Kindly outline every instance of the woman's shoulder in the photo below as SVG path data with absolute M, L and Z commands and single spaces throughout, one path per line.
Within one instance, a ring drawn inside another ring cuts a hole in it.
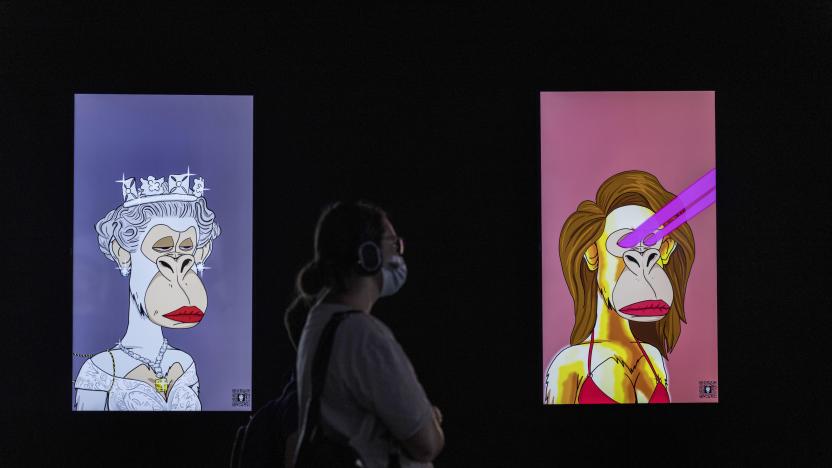
M 177 348 L 169 348 L 166 352 L 166 360 L 170 359 L 171 364 L 178 362 L 182 366 L 183 370 L 187 371 L 191 366 L 195 366 L 195 363 L 193 359 L 188 353 Z
M 96 372 L 94 371 L 102 372 L 110 376 L 113 376 L 113 370 L 115 357 L 112 350 L 105 350 L 93 356 L 86 361 L 85 362 L 82 367 L 82 371 L 85 370 Z
M 109 351 L 103 351 L 86 360 L 80 369 L 73 385 L 78 389 L 91 390 L 105 390 L 109 388 L 113 380 L 113 359 Z
M 545 381 L 547 390 L 547 400 L 554 397 L 548 393 L 554 391 L 553 389 L 557 387 L 556 382 L 563 382 L 574 379 L 575 376 L 583 376 L 586 372 L 586 360 L 588 344 L 580 344 L 567 346 L 561 349 L 551 360 L 549 365 L 546 370 Z
M 350 313 L 345 317 L 340 326 L 357 334 L 366 335 L 391 336 L 392 332 L 386 324 L 377 318 L 367 313 Z
M 561 349 L 550 361 L 549 370 L 566 365 L 578 363 L 585 363 L 588 350 L 588 343 L 579 343 L 579 344 L 567 346 Z
M 348 315 L 342 322 L 339 327 L 336 337 L 337 346 L 343 346 L 361 352 L 370 349 L 387 349 L 398 348 L 399 345 L 391 329 L 379 319 L 368 314 L 362 313 L 354 313 Z

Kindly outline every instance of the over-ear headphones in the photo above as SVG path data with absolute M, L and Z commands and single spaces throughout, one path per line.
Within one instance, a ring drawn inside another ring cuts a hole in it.
M 364 241 L 358 248 L 358 264 L 362 273 L 369 275 L 374 274 L 379 271 L 383 264 L 383 257 L 381 249 L 377 243 L 373 241 Z

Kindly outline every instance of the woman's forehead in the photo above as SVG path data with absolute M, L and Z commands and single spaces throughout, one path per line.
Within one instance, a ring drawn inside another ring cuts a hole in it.
M 153 217 L 148 223 L 144 230 L 142 237 L 143 239 L 154 227 L 162 225 L 167 227 L 171 230 L 179 233 L 183 233 L 192 228 L 197 229 L 197 223 L 195 219 L 191 217 Z
M 654 212 L 648 208 L 636 205 L 625 205 L 614 210 L 606 217 L 605 228 L 605 232 L 609 233 L 623 229 L 634 229 L 652 216 Z

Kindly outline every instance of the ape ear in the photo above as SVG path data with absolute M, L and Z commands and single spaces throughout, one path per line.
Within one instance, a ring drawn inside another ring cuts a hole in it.
M 120 245 L 116 239 L 112 239 L 110 246 L 110 251 L 112 255 L 119 265 L 120 268 L 129 268 L 131 263 L 130 253 Z
M 196 249 L 194 253 L 194 258 L 197 263 L 204 263 L 210 254 L 212 250 L 212 241 L 210 241 L 202 247 Z
M 584 254 L 584 259 L 590 271 L 595 271 L 598 267 L 598 260 L 599 262 L 598 250 L 596 244 L 591 244 L 587 249 Z
M 670 238 L 665 238 L 662 242 L 659 248 L 660 257 L 659 262 L 663 268 L 669 261 L 670 256 L 674 252 L 677 245 L 677 242 Z

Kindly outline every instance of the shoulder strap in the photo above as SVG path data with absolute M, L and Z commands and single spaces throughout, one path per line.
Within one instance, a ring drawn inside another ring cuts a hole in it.
M 109 410 L 109 403 L 111 396 L 112 389 L 116 378 L 116 368 L 114 356 L 112 352 L 112 349 L 108 349 L 107 351 L 111 358 L 112 366 L 112 376 L 110 386 L 107 392 L 105 403 L 105 409 Z
M 587 364 L 588 370 L 588 375 L 591 376 L 592 372 L 592 366 L 591 368 L 592 359 L 592 355 L 594 340 L 594 330 L 593 330 L 589 347 L 588 356 L 588 360 Z
M 323 331 L 319 340 L 313 363 L 311 374 L 311 398 L 307 417 L 306 426 L 308 428 L 321 425 L 320 414 L 320 401 L 325 384 L 327 371 L 333 345 L 336 330 L 341 322 L 349 314 L 361 312 L 352 310 L 350 311 L 340 312 L 333 314 Z M 304 436 L 305 438 L 310 431 L 306 430 Z
M 640 342 L 637 340 L 637 344 L 643 355 L 647 361 L 653 374 L 655 378 L 658 383 L 661 383 L 660 379 L 648 355 L 647 355 Z
M 110 388 L 108 389 L 108 393 L 113 390 L 112 389 L 114 382 L 116 378 L 116 369 L 114 357 L 111 350 L 108 350 L 108 354 L 109 354 L 111 358 L 113 371 L 111 383 Z

